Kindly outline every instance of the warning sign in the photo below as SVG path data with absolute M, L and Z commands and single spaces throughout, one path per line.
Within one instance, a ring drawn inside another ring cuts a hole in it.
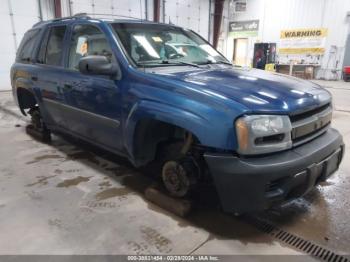
M 305 29 L 285 30 L 281 31 L 280 37 L 279 52 L 281 54 L 323 54 L 325 51 L 325 43 L 328 31 L 324 28 L 308 28 L 310 29 Z

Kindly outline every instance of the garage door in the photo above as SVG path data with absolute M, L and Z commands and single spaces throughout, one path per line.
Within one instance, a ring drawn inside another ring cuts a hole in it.
M 109 14 L 124 16 L 140 18 L 142 13 L 142 18 L 145 18 L 145 1 L 133 0 L 135 1 L 123 0 L 72 0 L 71 5 L 72 13 L 74 14 L 78 13 L 101 14 L 105 14 L 105 16 Z M 96 18 L 99 18 L 101 16 L 96 15 Z M 118 18 L 117 16 L 113 18 Z
M 7 90 L 11 89 L 10 84 L 10 79 L 9 75 L 11 66 L 14 61 L 17 48 L 25 32 L 34 24 L 39 21 L 39 15 L 38 0 L 4 0 L 1 1 L 0 16 L 0 21 L 1 25 L 0 30 L 1 39 L 0 56 L 0 90 Z
M 209 9 L 209 0 L 178 0 L 174 1 L 165 1 L 165 7 L 164 22 L 167 23 L 171 22 L 171 23 L 187 28 L 191 29 L 199 34 L 206 39 L 208 39 Z

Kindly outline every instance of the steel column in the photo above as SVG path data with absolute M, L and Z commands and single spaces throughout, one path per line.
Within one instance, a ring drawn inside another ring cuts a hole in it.
M 62 16 L 61 4 L 61 0 L 54 0 L 54 4 L 55 18 L 61 18 Z
M 12 33 L 14 42 L 12 43 L 14 43 L 14 47 L 17 52 L 18 43 L 17 42 L 17 37 L 15 28 L 14 15 L 13 11 L 12 6 L 11 0 L 8 0 L 9 15 L 10 17 Z
M 209 0 L 209 12 L 208 27 L 208 42 L 212 43 L 211 42 L 211 27 L 212 15 L 211 10 L 212 12 L 212 0 Z
M 220 31 L 221 24 L 222 20 L 223 9 L 225 0 L 215 0 L 214 11 L 214 16 L 213 35 L 213 45 L 216 49 L 217 48 Z
M 154 15 L 153 19 L 155 22 L 159 22 L 160 20 L 160 0 L 154 0 L 153 6 L 154 10 Z
M 38 5 L 39 17 L 40 21 L 44 20 L 43 19 L 42 10 L 41 0 L 37 0 Z

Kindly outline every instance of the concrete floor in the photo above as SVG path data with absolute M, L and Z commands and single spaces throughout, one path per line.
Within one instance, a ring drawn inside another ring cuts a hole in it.
M 63 138 L 55 136 L 51 145 L 38 142 L 25 133 L 26 120 L 20 116 L 18 109 L 14 106 L 10 92 L 0 92 L 0 254 L 217 254 L 302 254 L 279 242 L 274 238 L 261 232 L 244 221 L 206 207 L 197 209 L 186 219 L 179 218 L 161 209 L 144 199 L 143 191 L 152 181 L 131 167 L 121 159 Z M 306 197 L 280 208 L 257 215 L 271 221 L 287 231 L 333 250 L 341 254 L 350 254 L 350 230 L 349 226 L 350 208 L 350 166 L 349 161 L 350 155 L 346 154 L 340 169 L 328 182 L 318 187 Z M 336 82 L 318 82 L 326 87 L 334 94 L 335 109 L 333 125 L 343 133 L 346 145 L 350 143 L 350 83 Z M 314 260 L 310 256 L 303 259 Z

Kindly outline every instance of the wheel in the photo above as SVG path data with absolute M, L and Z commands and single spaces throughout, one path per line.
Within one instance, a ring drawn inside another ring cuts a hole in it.
M 51 133 L 49 129 L 46 126 L 44 122 L 40 113 L 40 109 L 38 106 L 34 106 L 36 107 L 30 109 L 28 113 L 30 114 L 31 118 L 31 124 L 26 127 L 26 129 L 27 133 L 44 142 L 50 142 L 51 140 Z

